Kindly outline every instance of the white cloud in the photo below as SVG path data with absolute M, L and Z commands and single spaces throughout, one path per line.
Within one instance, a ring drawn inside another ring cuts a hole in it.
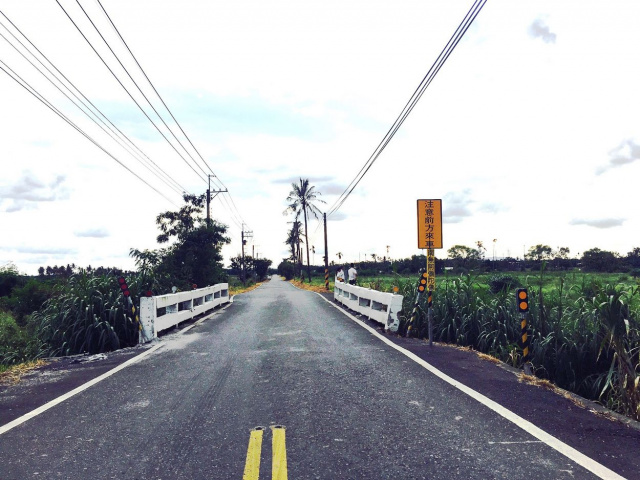
M 9 213 L 29 209 L 37 208 L 37 204 L 43 202 L 51 202 L 69 198 L 69 191 L 64 184 L 66 176 L 62 175 L 58 175 L 47 183 L 41 180 L 31 172 L 25 170 L 19 178 L 13 181 L 5 179 L 5 184 L 0 186 L 0 205 L 5 200 L 10 200 L 9 205 L 5 207 L 5 211 Z
M 610 228 L 619 227 L 623 225 L 626 219 L 616 218 L 602 218 L 600 219 L 574 219 L 570 221 L 570 225 L 583 225 L 600 229 L 606 229 Z
M 92 228 L 86 229 L 79 231 L 74 232 L 75 237 L 96 238 L 105 238 L 110 236 L 109 231 L 105 228 L 97 227 L 99 228 Z
M 549 27 L 544 20 L 538 18 L 531 24 L 528 31 L 530 35 L 534 38 L 539 38 L 546 43 L 555 43 L 556 41 L 557 35 L 551 31 Z
M 595 174 L 600 175 L 605 172 L 614 168 L 618 168 L 640 160 L 640 145 L 634 139 L 627 139 L 622 141 L 619 145 L 609 152 L 609 161 L 607 165 L 598 167 Z

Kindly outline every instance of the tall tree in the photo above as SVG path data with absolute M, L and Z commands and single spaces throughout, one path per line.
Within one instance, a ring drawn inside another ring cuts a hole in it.
M 525 259 L 538 262 L 551 259 L 553 255 L 553 251 L 551 247 L 547 245 L 538 244 L 538 245 L 530 247 L 528 252 L 525 256 Z
M 183 289 L 189 288 L 194 284 L 200 287 L 214 284 L 223 279 L 221 247 L 231 240 L 225 236 L 228 227 L 213 220 L 207 225 L 203 211 L 205 204 L 205 195 L 197 195 L 183 194 L 185 204 L 177 211 L 168 211 L 157 215 L 156 222 L 161 233 L 157 238 L 158 243 L 167 244 L 174 240 L 172 244 L 155 252 L 131 250 L 130 255 L 136 259 L 136 264 L 152 270 L 161 290 L 166 290 L 173 285 Z
M 309 185 L 309 180 L 300 178 L 298 184 L 292 182 L 292 188 L 286 200 L 290 203 L 285 213 L 290 212 L 294 213 L 297 218 L 302 212 L 304 220 L 304 229 L 306 249 L 307 264 L 307 268 L 309 283 L 311 283 L 311 275 L 309 255 L 308 226 L 308 214 L 312 214 L 317 220 L 321 212 L 314 202 L 327 203 L 317 197 L 322 194 L 317 191 L 314 186 Z
M 300 221 L 296 217 L 292 224 L 292 228 L 288 231 L 286 243 L 290 247 L 291 253 L 291 260 L 297 263 L 301 264 L 302 258 L 300 252 L 300 245 L 303 241 L 301 237 L 303 234 L 301 230 L 301 225 Z

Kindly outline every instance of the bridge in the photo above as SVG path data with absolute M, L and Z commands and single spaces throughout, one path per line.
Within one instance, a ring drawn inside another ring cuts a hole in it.
M 142 346 L 98 357 L 60 360 L 27 377 L 17 385 L 0 387 L 0 476 L 3 480 L 44 479 L 436 479 L 539 478 L 543 479 L 640 478 L 640 431 L 635 423 L 601 415 L 593 404 L 519 381 L 514 372 L 465 350 L 399 337 L 377 323 L 346 309 L 329 295 L 306 292 L 276 277 L 255 290 L 237 296 L 200 320 L 188 323 Z

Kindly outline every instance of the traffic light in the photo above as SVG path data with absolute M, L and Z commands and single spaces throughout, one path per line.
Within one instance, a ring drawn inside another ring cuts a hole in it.
M 428 274 L 425 270 L 425 272 L 423 272 L 419 281 L 418 290 L 419 293 L 423 293 L 425 291 L 427 284 Z
M 118 277 L 118 282 L 120 286 L 122 292 L 125 297 L 129 297 L 130 296 L 130 292 L 127 285 L 126 281 L 124 277 Z
M 518 312 L 525 313 L 529 311 L 529 299 L 527 289 L 521 288 L 516 290 L 516 299 Z

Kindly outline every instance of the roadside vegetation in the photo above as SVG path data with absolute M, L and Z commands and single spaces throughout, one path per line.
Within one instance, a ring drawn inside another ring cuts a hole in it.
M 612 410 L 640 421 L 640 274 L 640 247 L 623 256 L 597 249 L 590 249 L 577 259 L 569 258 L 567 248 L 554 252 L 550 247 L 538 245 L 531 248 L 523 260 L 509 259 L 485 260 L 482 249 L 457 246 L 448 251 L 448 258 L 437 260 L 436 288 L 433 299 L 434 319 L 434 341 L 469 347 L 516 367 L 523 366 L 521 343 L 520 314 L 516 311 L 515 288 L 528 288 L 531 309 L 527 315 L 532 367 L 537 377 L 589 399 L 597 401 Z M 418 255 L 411 258 L 391 261 L 372 255 L 371 261 L 357 263 L 359 286 L 387 292 L 396 292 L 404 296 L 400 332 L 404 336 L 416 296 L 418 278 L 426 263 L 426 257 Z M 426 294 L 419 301 L 418 313 L 411 335 L 421 338 L 427 338 L 427 315 Z M 307 284 L 295 283 L 300 287 L 324 292 L 324 267 L 315 267 L 312 282 Z M 284 262 L 279 267 L 279 272 L 284 278 L 293 279 L 296 271 Z M 331 291 L 337 266 L 334 260 L 330 282 Z
M 184 205 L 177 211 L 160 213 L 156 219 L 160 233 L 157 240 L 162 248 L 142 251 L 132 248 L 129 253 L 135 261 L 136 271 L 125 271 L 115 268 L 79 268 L 74 265 L 40 267 L 38 276 L 32 277 L 20 274 L 13 264 L 0 266 L 0 373 L 11 374 L 22 371 L 29 362 L 44 358 L 85 353 L 99 353 L 137 345 L 139 325 L 131 307 L 139 310 L 139 297 L 150 294 L 162 294 L 191 289 L 228 281 L 232 295 L 255 287 L 267 274 L 271 261 L 265 259 L 255 260 L 249 257 L 245 263 L 249 277 L 242 281 L 235 265 L 229 270 L 223 269 L 221 247 L 229 241 L 226 235 L 227 227 L 213 220 L 206 221 L 203 215 L 205 196 L 184 195 Z M 123 276 L 129 288 L 131 301 L 123 296 L 118 281 L 118 276 Z

